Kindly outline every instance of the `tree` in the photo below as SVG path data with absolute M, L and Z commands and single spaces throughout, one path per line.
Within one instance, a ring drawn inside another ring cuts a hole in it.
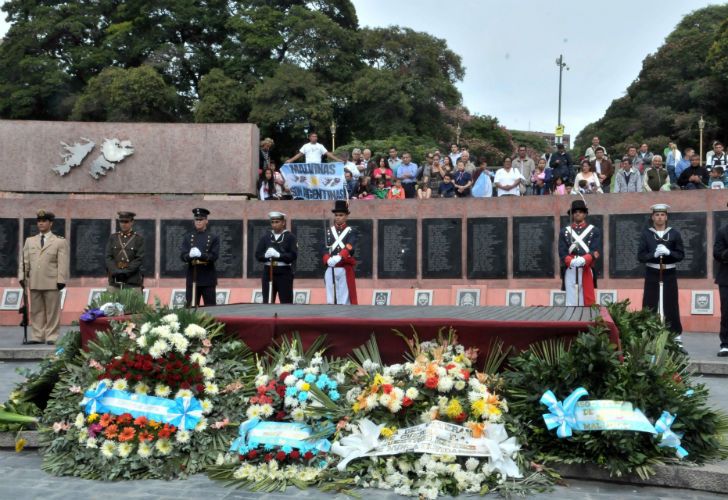
M 200 80 L 200 99 L 194 111 L 195 121 L 201 123 L 241 122 L 248 116 L 250 109 L 249 97 L 244 86 L 226 75 L 220 68 L 214 68 Z

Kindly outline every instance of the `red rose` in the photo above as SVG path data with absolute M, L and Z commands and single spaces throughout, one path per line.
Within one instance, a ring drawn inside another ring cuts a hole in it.
M 276 455 L 276 460 L 280 461 L 278 462 L 285 460 L 286 456 L 286 453 L 282 451 L 278 451 Z
M 405 396 L 402 400 L 402 406 L 406 408 L 407 407 L 411 406 L 413 404 L 413 400 L 408 397 Z
M 285 419 L 287 415 L 285 411 L 278 411 L 275 416 L 275 419 L 280 421 Z
M 431 377 L 426 380 L 425 385 L 425 386 L 430 389 L 436 389 L 439 381 L 437 377 Z
M 264 457 L 265 462 L 270 462 L 273 458 L 273 457 L 272 453 L 267 453 Z
M 382 387 L 384 394 L 390 394 L 393 388 L 394 387 L 390 384 L 384 384 Z
M 204 389 L 204 385 L 202 384 L 198 384 L 196 385 L 196 389 L 198 392 L 202 392 Z
M 297 450 L 293 450 L 289 455 L 291 459 L 296 460 L 298 460 L 300 457 L 300 452 Z
M 279 376 L 279 380 L 282 381 L 286 380 L 285 379 L 289 374 L 289 372 L 284 372 Z
M 255 459 L 258 455 L 258 451 L 256 450 L 250 450 L 247 454 L 247 458 L 251 460 Z
M 464 421 L 467 417 L 466 413 L 464 412 L 460 413 L 455 419 L 456 422 L 460 423 Z
M 314 456 L 314 455 L 312 452 L 308 451 L 304 454 L 304 460 L 309 461 L 307 460 L 311 460 Z

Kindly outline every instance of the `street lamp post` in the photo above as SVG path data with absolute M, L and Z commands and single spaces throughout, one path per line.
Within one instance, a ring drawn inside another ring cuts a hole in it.
M 335 151 L 335 141 L 337 126 L 336 127 L 336 122 L 332 120 L 330 127 L 330 129 L 332 140 L 332 152 Z
M 456 143 L 458 146 L 459 148 L 460 142 L 460 135 L 462 130 L 459 122 L 458 121 L 456 128 Z
M 561 120 L 562 89 L 562 76 L 564 67 L 568 72 L 569 68 L 563 59 L 563 55 L 562 53 L 556 61 L 556 63 L 559 68 L 559 79 L 558 102 L 558 116 L 557 129 L 563 131 L 563 126 Z M 563 139 L 563 132 L 561 132 L 561 135 L 557 135 L 557 143 L 562 143 Z
M 700 136 L 699 140 L 700 144 L 699 150 L 700 148 L 700 163 L 702 166 L 703 160 L 703 136 L 705 125 L 705 119 L 704 121 L 702 114 L 698 122 L 699 132 Z

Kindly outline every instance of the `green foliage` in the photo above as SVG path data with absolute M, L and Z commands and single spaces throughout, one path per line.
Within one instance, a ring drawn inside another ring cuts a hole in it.
M 510 131 L 513 143 L 516 147 L 519 145 L 523 145 L 532 150 L 539 155 L 545 152 L 549 149 L 548 141 L 543 137 L 536 134 L 523 131 Z
M 687 370 L 688 360 L 654 314 L 647 311 L 628 312 L 628 301 L 609 306 L 610 312 L 620 331 L 622 350 L 611 344 L 605 327 L 600 326 L 580 335 L 568 348 L 563 341 L 552 341 L 532 345 L 528 351 L 510 359 L 510 371 L 505 373 L 507 397 L 512 415 L 517 416 L 511 429 L 525 431 L 520 437 L 532 452 L 535 460 L 548 462 L 591 463 L 604 467 L 617 476 L 632 472 L 645 476 L 652 473 L 651 466 L 674 459 L 674 449 L 660 448 L 652 435 L 645 433 L 617 431 L 577 432 L 570 438 L 560 439 L 546 429 L 541 415 L 547 411 L 538 401 L 546 390 L 552 390 L 561 401 L 579 386 L 589 390 L 589 399 L 610 399 L 629 402 L 655 421 L 665 409 L 677 417 L 672 429 L 678 433 L 684 433 L 682 444 L 689 452 L 688 460 L 698 463 L 728 457 L 728 416 L 708 407 L 708 392 L 704 385 L 695 383 Z
M 199 123 L 216 123 L 239 122 L 249 113 L 250 106 L 248 97 L 244 86 L 228 76 L 219 68 L 214 68 L 200 80 L 200 99 L 194 111 L 195 121 Z

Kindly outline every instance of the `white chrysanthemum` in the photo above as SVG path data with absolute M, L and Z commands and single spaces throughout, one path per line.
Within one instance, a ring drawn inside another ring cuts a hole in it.
M 457 391 L 461 391 L 466 387 L 466 383 L 462 380 L 457 380 L 459 381 L 455 382 L 454 387 Z
M 402 403 L 401 399 L 392 399 L 392 400 L 388 406 L 390 412 L 395 413 L 399 412 L 402 408 Z
M 388 394 L 382 394 L 379 398 L 379 404 L 385 407 L 389 405 L 392 399 L 392 397 Z
M 261 407 L 261 412 L 264 417 L 270 417 L 273 413 L 273 407 L 269 404 L 263 404 Z
M 146 335 L 151 329 L 152 327 L 151 323 L 148 322 L 143 324 L 140 330 L 140 334 L 142 335 Z
M 321 353 L 317 353 L 312 359 L 310 363 L 312 367 L 313 366 L 317 366 L 322 364 L 323 363 L 323 359 L 321 355 Z
M 202 370 L 202 374 L 204 378 L 209 380 L 214 378 L 216 374 L 215 370 L 211 368 L 207 367 L 203 367 Z
M 346 392 L 346 400 L 349 404 L 353 404 L 361 393 L 362 392 L 361 388 L 357 387 L 353 387 L 353 388 Z
M 303 390 L 303 387 L 306 382 L 302 379 L 300 379 L 296 381 L 295 386 L 299 391 Z
M 291 413 L 291 415 L 294 421 L 300 422 L 304 420 L 305 418 L 305 413 L 303 409 L 299 407 L 299 408 L 294 409 Z
M 128 382 L 124 379 L 118 379 L 116 380 L 115 380 L 112 386 L 113 389 L 121 391 L 125 391 L 128 387 Z
M 285 377 L 284 381 L 284 385 L 288 386 L 292 386 L 297 383 L 297 379 L 298 380 L 294 375 L 289 375 Z
M 368 359 L 366 360 L 365 360 L 362 366 L 366 371 L 371 372 L 376 370 L 379 368 L 379 364 Z
M 480 463 L 480 461 L 472 457 L 471 457 L 465 462 L 465 466 L 468 471 L 475 471 L 478 467 Z
M 194 324 L 190 324 L 185 328 L 184 333 L 187 337 L 192 338 L 204 338 L 207 332 L 204 328 L 198 325 Z
M 147 346 L 147 337 L 144 335 L 140 335 L 136 340 L 137 345 L 141 348 L 146 348 Z
M 116 445 L 115 442 L 107 440 L 102 444 L 101 448 L 101 452 L 104 457 L 108 459 L 113 457 L 116 449 Z
M 218 384 L 210 383 L 209 382 L 205 384 L 205 391 L 207 394 L 214 395 L 218 394 L 219 390 Z
M 196 352 L 195 352 L 190 355 L 190 360 L 192 363 L 196 363 L 200 366 L 205 366 L 207 361 L 205 356 L 200 353 Z
M 154 391 L 156 396 L 165 398 L 168 397 L 171 393 L 171 389 L 168 385 L 159 384 L 155 386 L 155 390 Z
M 207 419 L 203 418 L 199 420 L 199 421 L 194 428 L 195 432 L 201 432 L 207 429 L 208 425 Z
M 376 394 L 371 394 L 366 398 L 365 402 L 367 410 L 368 409 L 372 409 L 376 407 L 377 405 L 377 399 L 378 399 Z
M 438 381 L 438 383 L 437 388 L 439 392 L 449 392 L 453 387 L 453 380 L 451 377 L 445 376 L 446 377 L 441 377 Z
M 86 428 L 79 430 L 78 441 L 79 444 L 83 444 L 89 436 Z
M 437 370 L 437 374 L 439 377 L 443 377 L 447 375 L 447 371 L 444 367 L 440 366 L 441 367 L 437 367 L 436 372 Z
M 174 399 L 181 398 L 189 398 L 193 397 L 193 393 L 188 389 L 181 389 L 175 394 Z
M 189 341 L 182 334 L 176 333 L 172 335 L 170 340 L 174 346 L 175 350 L 183 355 L 185 353 L 189 345 Z
M 147 458 L 152 455 L 153 447 L 149 443 L 145 442 L 139 444 L 139 446 L 137 452 L 138 455 L 143 458 Z
M 179 443 L 186 443 L 190 441 L 191 436 L 190 432 L 183 430 L 181 430 L 177 432 L 175 436 L 175 440 Z
M 261 407 L 260 405 L 252 405 L 246 410 L 246 414 L 248 418 L 249 419 L 260 418 L 261 414 L 262 414 Z
M 123 442 L 125 443 L 120 443 L 117 449 L 117 451 L 118 455 L 122 458 L 127 458 L 132 452 L 134 448 L 132 444 L 127 442 Z
M 279 365 L 276 369 L 276 373 L 279 377 L 284 372 L 290 373 L 296 369 L 295 365 L 291 363 L 285 363 L 287 364 Z
M 169 351 L 170 348 L 168 343 L 161 339 L 157 339 L 149 350 L 149 353 L 152 358 L 157 359 L 159 358 Z
M 81 429 L 85 427 L 85 415 L 82 413 L 78 413 L 75 418 L 74 425 L 77 429 Z
M 140 382 L 135 385 L 134 390 L 135 393 L 145 395 L 149 393 L 150 389 L 148 385 L 142 382 Z
M 177 323 L 179 320 L 177 314 L 174 313 L 170 313 L 162 317 L 161 320 L 163 322 L 169 324 Z
M 386 375 L 392 376 L 396 376 L 402 371 L 403 367 L 401 364 L 395 364 L 384 367 L 383 372 Z
M 94 438 L 88 438 L 86 441 L 86 447 L 89 448 L 98 448 L 98 444 L 96 439 Z
M 169 325 L 161 325 L 155 327 L 151 329 L 150 334 L 159 336 L 160 338 L 165 339 L 169 338 L 172 335 L 172 331 Z
M 208 399 L 204 399 L 200 401 L 200 404 L 202 408 L 202 412 L 206 414 L 212 411 L 213 407 L 213 406 L 212 402 Z
M 413 400 L 414 400 L 419 396 L 419 392 L 415 387 L 411 387 L 406 390 L 405 395 L 409 398 Z
M 299 406 L 299 402 L 297 398 L 288 396 L 284 398 L 284 406 L 286 407 L 295 408 L 295 407 Z
M 155 447 L 162 455 L 166 455 L 169 454 L 172 450 L 172 445 L 168 439 L 160 439 L 155 442 Z

